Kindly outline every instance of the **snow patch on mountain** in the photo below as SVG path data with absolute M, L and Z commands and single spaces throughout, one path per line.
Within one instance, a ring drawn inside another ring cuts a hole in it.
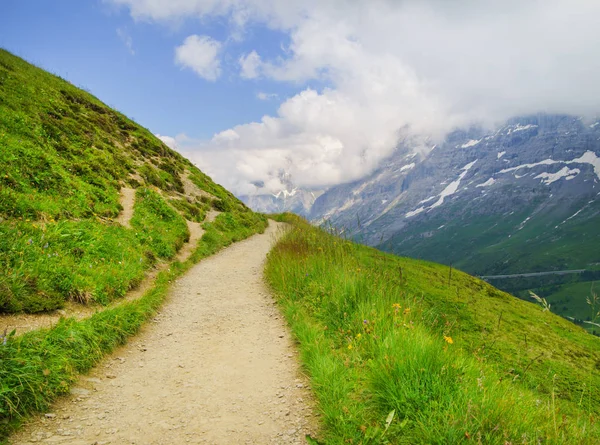
M 275 198 L 279 199 L 282 194 L 283 196 L 283 198 L 293 197 L 297 192 L 298 190 L 299 189 L 295 188 L 290 191 L 286 190 L 282 190 L 276 193 L 277 194 L 272 194 Z
M 477 160 L 468 164 L 461 169 L 463 170 L 458 179 L 452 182 L 441 192 L 439 200 L 430 207 L 428 211 L 441 205 L 442 205 L 446 197 L 450 196 L 457 192 L 460 183 L 464 177 L 470 169 L 477 161 Z
M 600 180 L 600 159 L 595 152 L 591 151 L 586 151 L 582 156 L 578 158 L 571 161 L 567 161 L 566 164 L 577 163 L 586 163 L 591 165 L 594 169 L 596 175 Z
M 422 206 L 417 209 L 406 213 L 405 217 L 408 218 L 412 217 L 426 210 L 425 207 Z
M 574 218 L 582 212 L 587 206 L 588 205 L 586 205 L 575 213 L 566 219 L 556 226 L 554 227 L 557 228 L 568 221 Z
M 597 177 L 600 179 L 600 158 L 592 151 L 586 151 L 583 155 L 570 161 L 556 161 L 552 159 L 548 159 L 535 163 L 525 164 L 501 170 L 499 173 L 506 173 L 523 169 L 530 169 L 537 166 L 559 164 L 588 164 L 592 166 Z M 523 177 L 515 174 L 515 178 Z
M 516 132 L 523 131 L 534 128 L 536 128 L 539 126 L 531 124 L 525 125 L 516 124 L 515 126 L 509 126 L 508 129 L 507 134 L 509 135 Z
M 498 173 L 506 173 L 519 170 L 525 168 L 530 169 L 537 166 L 544 165 L 551 165 L 563 162 L 561 161 L 555 161 L 551 159 L 547 159 L 536 163 L 524 164 L 518 166 L 505 169 L 499 171 L 501 172 Z M 517 175 L 514 176 L 517 177 Z
M 406 165 L 402 167 L 401 167 L 399 171 L 401 172 L 409 170 L 415 167 L 415 163 L 411 163 L 411 164 Z
M 483 183 L 476 185 L 476 187 L 487 187 L 492 185 L 497 181 L 493 178 L 489 178 L 488 180 Z
M 531 219 L 531 216 L 528 217 L 521 223 L 517 229 L 518 230 L 524 229 L 523 228 L 527 222 Z
M 535 179 L 541 179 L 544 184 L 549 185 L 563 178 L 566 180 L 572 180 L 580 173 L 580 169 L 569 169 L 568 167 L 564 167 L 556 173 L 549 173 L 545 172 L 540 174 L 535 177 Z
M 436 195 L 434 196 L 432 196 L 425 199 L 419 202 L 419 204 L 422 204 L 433 200 L 438 196 Z
M 582 211 L 586 210 L 590 205 L 590 204 L 594 203 L 595 199 L 593 199 L 589 201 L 579 210 L 556 226 L 555 225 L 555 229 L 562 225 L 563 224 L 579 215 Z M 596 196 L 600 196 L 599 192 Z
M 497 153 L 497 158 L 498 160 L 502 158 L 506 153 L 506 151 L 502 151 L 502 152 Z
M 457 192 L 461 181 L 472 167 L 477 161 L 477 159 L 461 168 L 462 172 L 456 180 L 452 182 L 438 195 L 439 199 L 433 204 L 428 208 L 421 206 L 420 208 L 410 211 L 406 213 L 405 218 L 409 218 L 418 214 L 426 210 L 430 211 L 435 208 L 441 206 L 444 202 L 445 198 L 449 197 Z M 428 197 L 427 201 L 431 199 Z
M 461 145 L 461 148 L 468 148 L 476 145 L 480 143 L 481 142 L 481 138 L 480 140 L 470 140 L 464 144 Z

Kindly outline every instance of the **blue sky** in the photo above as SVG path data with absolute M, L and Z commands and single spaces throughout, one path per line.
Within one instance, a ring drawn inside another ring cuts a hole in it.
M 160 136 L 164 142 L 183 153 L 208 174 L 238 195 L 276 193 L 290 186 L 283 178 L 290 178 L 294 185 L 316 191 L 364 177 L 378 167 L 394 150 L 401 136 L 420 141 L 414 149 L 424 154 L 451 130 L 476 123 L 491 128 L 516 115 L 541 112 L 596 116 L 600 113 L 599 0 L 363 0 L 0 0 L 0 46 L 84 88 Z
M 186 37 L 192 34 L 208 35 L 220 41 L 228 40 L 227 20 L 221 19 L 201 21 L 190 19 L 166 26 L 132 19 L 127 9 L 97 0 L 62 0 L 53 2 L 34 0 L 3 0 L 0 6 L 0 46 L 51 72 L 55 73 L 90 92 L 156 133 L 168 135 L 183 133 L 193 138 L 207 139 L 217 132 L 241 123 L 259 120 L 265 114 L 274 114 L 281 99 L 295 93 L 301 87 L 297 84 L 279 83 L 266 80 L 246 80 L 238 77 L 237 56 L 256 48 L 263 54 L 275 54 L 286 41 L 284 34 L 260 26 L 246 32 L 244 41 L 229 40 L 227 58 L 223 62 L 223 76 L 215 83 L 201 78 L 189 69 L 183 69 L 174 63 L 174 48 L 180 45 Z M 260 92 L 276 93 L 279 97 L 261 101 L 256 95 Z M 126 38 L 131 38 L 131 49 L 124 43 Z

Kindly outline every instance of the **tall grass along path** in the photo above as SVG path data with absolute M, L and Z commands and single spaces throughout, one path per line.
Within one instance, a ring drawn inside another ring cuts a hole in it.
M 184 276 L 175 282 L 166 303 L 152 322 L 126 346 L 119 349 L 73 387 L 70 395 L 58 401 L 49 413 L 34 418 L 10 439 L 12 444 L 45 443 L 77 444 L 108 443 L 181 444 L 186 443 L 248 443 L 253 444 L 300 443 L 306 434 L 314 434 L 310 392 L 296 362 L 294 349 L 284 321 L 263 281 L 262 272 L 265 257 L 282 228 L 280 224 L 272 222 L 266 232 L 238 243 L 196 265 Z

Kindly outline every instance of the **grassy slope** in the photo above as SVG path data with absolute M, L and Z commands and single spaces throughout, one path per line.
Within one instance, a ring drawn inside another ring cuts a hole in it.
M 565 317 L 570 317 L 575 322 L 594 335 L 600 336 L 600 329 L 597 325 L 600 321 L 600 308 L 595 308 L 595 312 L 590 306 L 590 302 L 598 295 L 598 281 L 581 281 L 575 283 L 565 284 L 557 287 L 557 289 L 549 289 L 543 288 L 539 289 L 538 295 L 543 296 L 551 306 L 551 311 Z M 585 322 L 591 322 L 596 323 L 595 325 Z
M 596 215 L 600 211 L 598 203 L 592 203 L 576 218 L 559 225 L 564 218 L 553 215 L 535 215 L 532 219 L 522 226 L 523 221 L 534 213 L 535 205 L 528 209 L 523 209 L 511 215 L 501 215 L 483 216 L 475 214 L 467 214 L 463 220 L 454 219 L 448 216 L 462 211 L 450 204 L 445 215 L 435 217 L 410 231 L 404 232 L 383 243 L 380 247 L 393 253 L 413 256 L 450 264 L 478 275 L 491 275 L 571 269 L 584 269 L 595 263 L 600 261 L 600 255 L 595 247 L 600 236 Z M 434 236 L 424 237 L 423 233 L 430 233 Z
M 479 275 L 491 275 L 543 271 L 577 269 L 595 269 L 600 258 L 596 240 L 600 238 L 599 227 L 596 216 L 599 210 L 599 203 L 593 202 L 575 218 L 560 224 L 566 217 L 556 219 L 555 215 L 539 216 L 535 217 L 520 229 L 521 223 L 534 212 L 530 209 L 523 209 L 514 215 L 483 217 L 474 214 L 461 221 L 450 219 L 446 216 L 435 218 L 384 243 L 380 248 L 395 253 L 450 264 L 468 272 Z M 561 300 L 561 315 L 585 319 L 589 314 L 582 313 L 581 304 L 589 295 L 589 286 L 567 286 L 573 280 L 573 276 L 560 276 L 564 288 L 548 291 L 544 288 L 557 285 L 556 278 L 547 276 L 535 280 L 535 285 L 529 287 L 525 281 L 522 287 L 515 287 L 516 281 L 496 281 L 495 285 L 516 295 L 528 297 L 530 289 L 552 300 Z M 422 233 L 433 233 L 432 237 L 423 237 Z M 443 229 L 437 229 L 443 224 Z
M 120 297 L 142 279 L 144 272 L 158 260 L 171 259 L 189 235 L 184 218 L 200 222 L 211 207 L 231 214 L 251 227 L 264 226 L 264 220 L 254 214 L 222 187 L 214 183 L 187 160 L 167 147 L 148 131 L 74 86 L 0 49 L 0 268 L 7 272 L 0 277 L 0 312 L 38 312 L 60 308 L 66 300 L 105 303 Z M 138 188 L 132 230 L 112 222 L 120 211 L 119 190 L 124 186 Z M 212 196 L 184 196 L 183 178 L 187 171 L 193 183 Z
M 327 443 L 457 443 L 480 440 L 484 443 L 599 443 L 600 425 L 595 420 L 600 412 L 600 340 L 561 318 L 502 292 L 468 275 L 438 264 L 396 257 L 328 235 L 297 220 L 293 231 L 280 242 L 268 258 L 267 273 L 299 341 L 303 361 L 309 373 L 323 412 L 325 439 Z M 393 410 L 393 418 L 386 432 L 386 420 Z
M 113 307 L 97 313 L 88 319 L 77 321 L 72 318 L 64 318 L 53 328 L 29 332 L 19 337 L 9 334 L 6 343 L 0 346 L 0 444 L 26 416 L 38 411 L 46 410 L 51 402 L 57 397 L 68 392 L 80 373 L 86 372 L 116 347 L 126 342 L 127 338 L 137 332 L 144 322 L 153 316 L 165 297 L 172 281 L 184 273 L 196 262 L 235 241 L 241 240 L 265 228 L 264 224 L 248 226 L 248 222 L 228 213 L 223 213 L 212 223 L 204 223 L 205 232 L 192 256 L 185 263 L 173 262 L 167 270 L 160 273 L 153 288 L 146 292 L 142 298 Z
M 78 374 L 87 370 L 139 328 L 156 310 L 165 297 L 170 281 L 185 272 L 193 263 L 227 245 L 264 230 L 267 218 L 253 212 L 178 154 L 167 147 L 150 133 L 92 96 L 0 49 L 0 270 L 0 312 L 39 312 L 58 308 L 67 300 L 83 303 L 109 303 L 139 283 L 147 269 L 157 261 L 171 259 L 189 236 L 185 218 L 200 222 L 212 207 L 222 212 L 213 223 L 203 223 L 205 232 L 191 258 L 184 263 L 172 262 L 167 270 L 159 275 L 155 286 L 140 299 L 113 307 L 84 320 L 64 319 L 55 327 L 15 336 L 13 332 L 0 337 L 0 442 L 24 416 L 46 408 L 55 397 L 68 391 Z M 119 189 L 124 186 L 137 188 L 131 229 L 113 222 L 120 211 Z M 183 195 L 185 173 L 201 191 L 191 196 Z

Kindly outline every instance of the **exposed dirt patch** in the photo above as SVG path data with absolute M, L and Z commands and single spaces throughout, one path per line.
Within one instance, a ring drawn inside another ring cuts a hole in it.
M 96 311 L 103 308 L 100 306 L 87 306 L 69 301 L 65 303 L 65 308 L 48 313 L 32 314 L 16 313 L 18 314 L 0 314 L 0 326 L 1 330 L 8 329 L 8 331 L 16 330 L 16 335 L 21 335 L 30 331 L 42 328 L 49 328 L 53 326 L 59 321 L 61 317 L 74 317 L 78 319 L 89 317 Z
M 216 218 L 221 212 L 220 212 L 216 210 L 210 210 L 207 214 L 205 220 L 207 222 L 213 222 Z
M 204 233 L 201 223 L 192 222 L 188 220 L 186 220 L 187 225 L 190 235 L 188 242 L 180 249 L 176 256 L 176 260 L 183 262 L 187 260 L 191 255 L 196 248 L 198 242 L 201 238 Z M 206 215 L 204 222 L 213 222 L 216 218 L 221 212 L 214 210 L 210 210 Z
M 289 332 L 263 280 L 264 261 L 282 225 L 272 222 L 266 233 L 235 244 L 198 264 L 174 283 L 167 302 L 152 323 L 148 324 L 136 338 L 107 359 L 87 376 L 82 377 L 72 393 L 55 404 L 51 414 L 34 419 L 11 439 L 11 443 L 109 444 L 303 444 L 305 434 L 314 432 L 316 421 L 312 409 L 311 393 L 296 361 L 296 353 Z
M 176 258 L 179 261 L 183 262 L 187 260 L 193 252 L 197 245 L 197 243 L 204 233 L 200 223 L 193 222 L 186 220 L 187 225 L 190 236 L 189 240 L 184 245 L 178 252 Z
M 119 215 L 116 219 L 118 223 L 126 227 L 131 228 L 130 222 L 132 217 L 134 213 L 135 195 L 135 189 L 131 188 L 127 188 L 123 187 L 120 191 L 120 203 L 123 208 L 122 212 Z
M 189 178 L 189 171 L 186 170 L 180 177 L 184 187 L 184 196 L 205 196 L 212 199 L 216 199 L 216 197 L 209 193 L 201 189 L 194 184 Z

